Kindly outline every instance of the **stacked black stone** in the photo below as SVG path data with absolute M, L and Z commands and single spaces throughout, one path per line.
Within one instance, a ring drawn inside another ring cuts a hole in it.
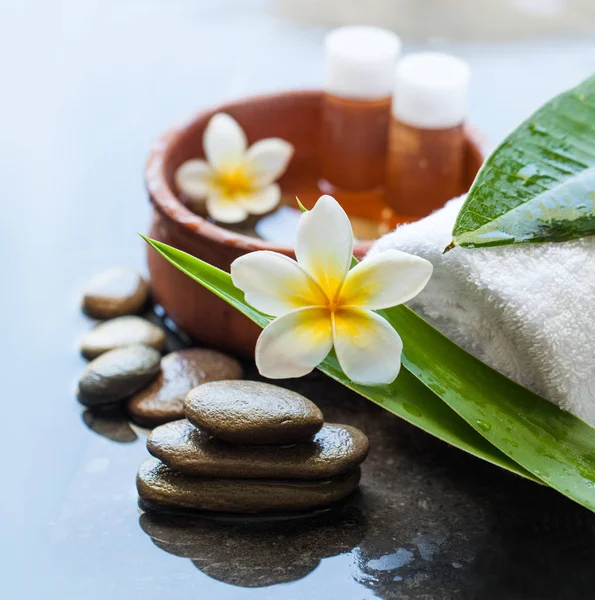
M 142 502 L 154 507 L 237 513 L 263 513 L 297 511 L 322 507 L 345 498 L 357 488 L 360 477 L 360 464 L 368 453 L 368 439 L 362 432 L 351 426 L 324 423 L 321 411 L 308 399 L 296 393 L 277 386 L 257 382 L 233 380 L 205 383 L 191 390 L 185 400 L 185 419 L 168 423 L 153 430 L 149 437 L 147 447 L 152 456 L 143 462 L 138 473 L 137 486 Z

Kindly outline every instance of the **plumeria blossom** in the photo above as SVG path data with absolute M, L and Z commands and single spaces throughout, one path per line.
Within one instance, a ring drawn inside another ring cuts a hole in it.
M 324 194 L 310 212 L 300 215 L 295 246 L 296 261 L 278 253 L 267 251 L 252 252 L 237 259 L 230 265 L 233 284 L 244 292 L 246 302 L 265 314 L 276 317 L 262 332 L 256 346 L 256 364 L 261 374 L 271 379 L 297 377 L 307 374 L 323 361 L 333 347 L 342 369 L 354 383 L 377 385 L 393 382 L 400 370 L 402 347 L 401 338 L 386 320 L 374 311 L 403 303 L 417 295 L 425 286 L 432 274 L 432 264 L 425 259 L 395 250 L 389 250 L 364 260 L 352 269 L 353 234 L 349 218 L 333 197 Z
M 238 223 L 246 219 L 249 214 L 261 215 L 270 211 L 279 203 L 281 195 L 279 184 L 273 183 L 284 173 L 293 154 L 293 145 L 279 138 L 270 138 L 259 140 L 248 148 L 246 135 L 238 123 L 231 116 L 220 112 L 210 119 L 203 136 L 203 148 L 207 160 L 189 159 L 177 169 L 175 176 L 176 185 L 190 200 L 196 212 L 205 212 L 217 221 L 224 223 Z

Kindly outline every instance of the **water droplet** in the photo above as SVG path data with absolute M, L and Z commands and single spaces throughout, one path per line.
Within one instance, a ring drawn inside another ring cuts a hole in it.
M 476 421 L 479 428 L 484 431 L 488 431 L 491 429 L 491 425 L 487 422 L 479 419 Z
M 593 488 L 595 487 L 595 474 L 592 469 L 584 466 L 579 466 L 577 469 L 581 476 L 582 476 L 585 483 L 588 487 Z
M 403 406 L 404 410 L 413 416 L 418 417 L 422 417 L 423 413 L 418 407 L 412 404 L 407 402 L 403 402 Z
M 550 476 L 549 472 L 545 471 L 535 470 L 535 475 L 543 479 L 546 479 L 550 477 Z
M 541 134 L 547 134 L 548 132 L 547 128 L 539 124 L 535 123 L 530 123 L 528 128 L 532 133 Z

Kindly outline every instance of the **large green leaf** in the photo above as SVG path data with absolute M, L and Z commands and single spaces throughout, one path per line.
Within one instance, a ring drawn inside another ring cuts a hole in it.
M 453 231 L 454 244 L 469 247 L 502 245 L 502 244 L 569 240 L 595 234 L 595 74 L 577 87 L 552 99 L 515 130 L 498 146 L 479 171 L 456 221 Z
M 489 443 L 437 397 L 432 391 L 406 370 L 402 370 L 397 380 L 391 386 L 369 387 L 356 385 L 344 375 L 335 356 L 331 354 L 319 367 L 326 374 L 389 411 L 427 432 L 446 442 L 475 456 L 532 480 L 540 481 Z M 230 275 L 186 253 L 159 242 L 145 238 L 148 243 L 166 259 L 183 272 L 237 309 L 261 327 L 265 327 L 272 319 L 245 303 L 243 293 L 233 285 Z
M 595 510 L 595 429 L 495 371 L 459 347 L 406 307 L 401 306 L 380 312 L 401 335 L 404 344 L 403 369 L 396 381 L 386 386 L 365 386 L 353 384 L 342 372 L 334 356 L 329 356 L 320 367 L 322 371 L 359 393 L 426 431 L 472 454 L 515 472 L 546 483 L 591 510 Z M 182 271 L 235 307 L 262 327 L 271 320 L 244 303 L 242 293 L 233 286 L 229 275 L 187 254 L 156 241 L 146 240 L 164 257 Z M 495 446 L 491 448 L 480 436 Z

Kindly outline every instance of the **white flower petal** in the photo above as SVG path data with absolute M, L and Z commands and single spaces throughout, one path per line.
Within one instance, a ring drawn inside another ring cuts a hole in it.
M 335 313 L 333 324 L 333 340 L 338 360 L 344 372 L 353 382 L 365 385 L 378 385 L 391 383 L 398 375 L 401 364 L 402 342 L 398 334 L 385 319 L 370 311 L 354 309 L 343 309 Z
M 325 301 L 324 295 L 320 289 L 298 264 L 293 260 L 281 254 L 269 251 L 259 251 L 247 254 L 235 260 L 231 265 L 231 275 L 234 285 L 244 292 L 246 302 L 258 310 L 268 315 L 281 316 L 297 309 L 319 305 Z
M 255 354 L 256 364 L 261 375 L 273 379 L 300 377 L 309 373 L 327 356 L 332 347 L 331 321 L 329 310 L 320 308 L 303 308 L 276 319 L 265 328 L 258 339 Z
M 278 204 L 281 198 L 281 194 L 280 187 L 276 184 L 272 184 L 257 190 L 250 194 L 245 194 L 241 196 L 239 200 L 246 210 L 251 214 L 259 215 L 264 214 L 274 209 Z
M 228 168 L 244 160 L 247 144 L 247 140 L 244 131 L 237 122 L 230 116 L 224 113 L 218 113 L 212 117 L 207 126 L 203 138 L 203 145 L 205 154 L 209 163 L 213 169 L 218 170 Z
M 195 159 L 184 162 L 175 172 L 175 183 L 179 190 L 192 200 L 202 200 L 209 194 L 212 189 L 211 183 L 212 175 L 212 169 L 206 161 Z
M 238 223 L 243 221 L 247 218 L 248 214 L 245 208 L 235 199 L 230 199 L 220 195 L 212 194 L 207 197 L 206 207 L 209 215 L 218 222 L 225 223 Z
M 294 151 L 293 145 L 286 141 L 280 138 L 268 138 L 256 142 L 249 148 L 246 155 L 248 168 L 255 179 L 256 186 L 265 186 L 277 180 L 286 170 Z
M 353 234 L 350 222 L 345 212 L 334 198 L 328 195 L 323 195 L 319 199 L 312 210 L 301 215 L 296 236 L 295 252 L 298 262 L 313 278 L 322 288 L 332 301 L 335 297 L 347 274 L 352 260 L 353 246 Z
M 429 261 L 423 258 L 396 250 L 390 249 L 366 259 L 349 271 L 341 292 L 341 305 L 372 309 L 381 309 L 391 307 L 406 302 L 416 296 L 425 286 L 432 275 L 433 267 Z

